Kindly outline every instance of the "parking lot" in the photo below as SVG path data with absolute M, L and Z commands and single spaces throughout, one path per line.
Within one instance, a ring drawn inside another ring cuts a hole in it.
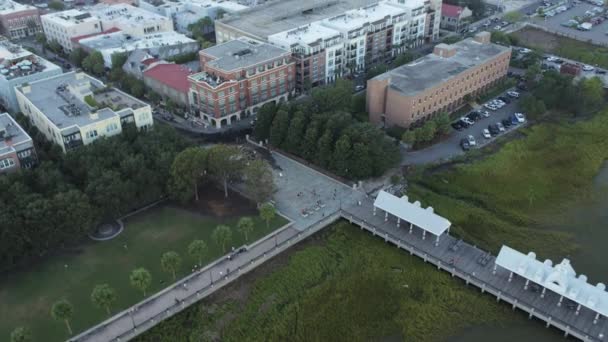
M 496 111 L 488 110 L 489 114 L 489 118 L 482 118 L 471 126 L 458 131 L 453 128 L 449 137 L 445 140 L 422 150 L 408 152 L 404 152 L 402 160 L 404 165 L 418 165 L 443 161 L 465 153 L 460 144 L 462 139 L 472 135 L 476 141 L 476 145 L 472 148 L 480 148 L 490 143 L 500 137 L 525 125 L 526 123 L 512 126 L 508 128 L 505 127 L 505 132 L 501 132 L 496 136 L 487 139 L 482 136 L 483 129 L 487 129 L 489 125 L 495 124 L 509 117 L 513 114 L 522 111 L 518 107 L 518 99 L 513 99 L 512 101 Z M 487 110 L 481 107 L 477 110 Z M 506 92 L 499 96 L 505 96 Z
M 574 27 L 568 27 L 561 25 L 576 17 L 584 17 L 587 11 L 591 11 L 598 6 L 583 2 L 578 4 L 570 3 L 573 7 L 563 12 L 550 17 L 536 17 L 531 21 L 535 24 L 544 27 L 551 31 L 559 33 L 570 37 L 576 39 L 584 41 L 591 40 L 597 44 L 608 44 L 608 20 L 603 21 L 601 24 L 595 25 L 588 31 L 581 31 Z M 593 15 L 593 17 L 600 16 L 598 15 Z

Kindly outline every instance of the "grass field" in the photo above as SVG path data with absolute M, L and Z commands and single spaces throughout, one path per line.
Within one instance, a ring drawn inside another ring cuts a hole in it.
M 10 332 L 17 326 L 28 326 L 33 332 L 35 341 L 62 341 L 69 337 L 63 323 L 54 321 L 49 314 L 52 303 L 61 298 L 67 298 L 74 306 L 74 316 L 72 323 L 75 332 L 82 331 L 107 317 L 104 310 L 97 308 L 91 303 L 90 294 L 96 284 L 107 283 L 116 290 L 118 298 L 113 307 L 113 312 L 119 311 L 143 299 L 142 293 L 129 286 L 129 274 L 135 267 L 144 267 L 152 273 L 153 285 L 148 293 L 154 293 L 172 283 L 172 277 L 160 269 L 160 257 L 162 253 L 171 250 L 177 251 L 182 257 L 183 262 L 179 275 L 182 276 L 189 272 L 196 261 L 186 255 L 187 246 L 193 239 L 202 239 L 206 241 L 209 249 L 206 262 L 213 260 L 223 254 L 220 247 L 211 240 L 211 232 L 219 223 L 229 225 L 233 230 L 232 246 L 241 246 L 244 242 L 244 237 L 235 230 L 237 218 L 224 219 L 205 217 L 192 212 L 169 206 L 161 206 L 146 211 L 128 219 L 122 234 L 110 241 L 93 243 L 82 247 L 79 251 L 72 254 L 53 257 L 27 270 L 4 276 L 0 282 L 0 341 L 8 341 Z M 254 233 L 249 236 L 250 241 L 254 241 L 287 222 L 278 215 L 267 230 L 265 223 L 256 217 Z
M 181 314 L 162 323 L 139 338 L 138 342 L 185 341 L 377 341 L 385 339 L 392 341 L 436 341 L 472 324 L 493 323 L 515 318 L 508 306 L 500 305 L 490 296 L 486 296 L 415 258 L 344 222 L 340 222 L 290 250 L 280 257 L 281 262 L 272 260 L 257 269 L 258 274 L 248 275 Z
M 558 213 L 571 203 L 591 194 L 590 188 L 594 177 L 608 156 L 608 111 L 604 111 L 591 119 L 574 123 L 565 122 L 540 124 L 521 130 L 525 137 L 508 142 L 496 153 L 472 162 L 466 160 L 453 166 L 426 170 L 411 179 L 410 195 L 433 207 L 451 220 L 455 226 L 454 232 L 462 236 L 467 240 L 490 249 L 495 253 L 503 242 L 523 251 L 534 250 L 542 257 L 566 256 L 575 247 L 570 235 L 537 227 L 551 225 L 552 213 Z

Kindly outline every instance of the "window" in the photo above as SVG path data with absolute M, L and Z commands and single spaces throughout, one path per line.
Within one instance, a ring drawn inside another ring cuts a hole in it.
M 92 131 L 88 131 L 86 134 L 87 139 L 92 139 L 98 136 L 98 132 L 95 130 L 90 130 Z
M 7 159 L 0 160 L 0 169 L 3 169 L 11 167 L 15 165 L 15 163 L 13 159 L 11 158 L 5 158 Z

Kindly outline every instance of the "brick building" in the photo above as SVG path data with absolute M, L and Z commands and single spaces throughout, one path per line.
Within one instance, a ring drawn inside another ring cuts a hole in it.
M 191 108 L 198 108 L 201 118 L 206 122 L 219 128 L 256 112 L 259 107 L 268 102 L 285 102 L 294 88 L 294 81 L 295 67 L 289 51 L 280 48 L 269 44 L 243 37 L 203 50 L 199 52 L 201 71 L 188 77 L 190 83 L 189 100 Z
M 192 72 L 190 69 L 183 65 L 163 62 L 157 62 L 152 65 L 143 71 L 143 80 L 146 86 L 153 90 L 164 98 L 170 99 L 178 105 L 186 108 L 189 106 L 188 97 L 188 93 L 190 85 L 188 79 Z
M 478 96 L 504 78 L 507 74 L 511 52 L 511 48 L 490 43 L 490 33 L 482 32 L 473 37 L 451 45 L 441 44 L 436 46 L 434 52 L 413 62 L 372 78 L 368 81 L 367 94 L 367 106 L 371 122 L 386 127 L 395 125 L 405 127 L 421 123 L 443 112 L 451 112 L 459 108 L 466 102 L 467 96 Z
M 5 36 L 11 39 L 16 39 L 34 35 L 37 33 L 42 31 L 42 27 L 39 10 L 35 7 L 28 5 L 22 4 L 9 0 L 0 0 L 0 33 Z
M 457 31 L 461 30 L 464 26 L 465 29 L 468 23 L 472 18 L 472 12 L 467 6 L 463 7 L 455 5 L 447 4 L 443 4 L 441 12 L 441 28 L 446 30 Z
M 0 174 L 11 172 L 20 168 L 29 168 L 35 165 L 37 158 L 34 146 L 33 141 L 30 137 L 16 121 L 7 113 L 2 113 L 0 116 Z

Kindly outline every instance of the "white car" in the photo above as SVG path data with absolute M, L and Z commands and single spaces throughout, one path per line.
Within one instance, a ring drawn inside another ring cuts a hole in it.
M 467 117 L 462 117 L 460 120 L 464 122 L 469 125 L 474 125 L 472 124 L 476 123 Z
M 582 69 L 585 71 L 591 71 L 595 70 L 595 68 L 591 66 L 587 65 L 584 65 Z
M 519 94 L 520 95 L 518 92 L 514 91 L 509 91 L 508 93 L 507 91 L 507 95 L 514 98 L 519 98 Z
M 514 115 L 518 123 L 522 123 L 525 122 L 525 115 L 524 117 L 523 113 L 515 113 Z
M 472 135 L 468 135 L 467 138 L 467 140 L 469 144 L 469 146 L 476 146 L 476 142 L 473 136 Z
M 503 28 L 499 25 L 498 25 L 494 27 L 495 28 L 493 29 L 498 31 L 502 29 Z
M 484 103 L 484 107 L 486 108 L 494 111 L 498 109 L 497 107 L 491 104 L 486 103 L 485 105 Z
M 504 132 L 505 131 L 505 127 L 503 126 L 501 122 L 497 122 L 496 125 L 498 128 L 500 132 Z
M 479 111 L 481 116 L 485 118 L 488 118 L 490 115 L 491 114 L 487 111 Z
M 545 59 L 549 62 L 555 62 L 559 60 L 559 58 L 554 56 L 549 56 Z
M 489 139 L 491 138 L 491 135 L 488 129 L 483 129 L 482 134 L 484 138 Z
M 522 54 L 527 54 L 531 52 L 533 50 L 531 50 L 527 48 L 522 48 L 518 51 Z

